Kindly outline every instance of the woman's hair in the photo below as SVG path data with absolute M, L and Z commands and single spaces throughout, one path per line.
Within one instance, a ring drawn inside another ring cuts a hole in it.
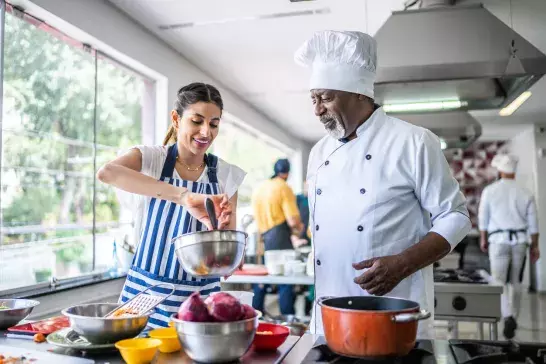
M 213 103 L 223 110 L 223 102 L 220 93 L 217 88 L 211 85 L 203 83 L 191 83 L 191 84 L 184 86 L 177 91 L 177 100 L 175 101 L 174 108 L 180 117 L 183 113 L 190 105 L 200 102 L 204 102 Z M 163 142 L 163 145 L 166 145 L 177 140 L 176 131 L 171 123 Z

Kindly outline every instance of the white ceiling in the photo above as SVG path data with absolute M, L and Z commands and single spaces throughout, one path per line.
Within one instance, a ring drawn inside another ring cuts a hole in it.
M 295 65 L 293 61 L 293 54 L 300 44 L 316 31 L 326 29 L 360 30 L 373 35 L 394 10 L 402 10 L 404 0 L 319 0 L 294 3 L 286 0 L 108 0 L 168 43 L 194 64 L 238 94 L 292 134 L 308 141 L 315 141 L 323 135 L 323 129 L 314 116 L 307 89 L 308 71 Z M 541 79 L 531 90 L 534 94 L 512 117 L 499 117 L 497 111 L 471 112 L 484 126 L 484 139 L 509 138 L 513 136 L 518 124 L 529 124 L 546 120 L 546 79 Z M 546 0 L 512 0 L 513 25 L 516 31 L 546 54 Z M 458 2 L 469 3 L 481 2 L 495 15 L 509 25 L 509 0 L 464 0 Z M 316 14 L 266 19 L 255 19 L 260 16 L 302 11 L 315 10 Z M 159 26 L 185 23 L 198 23 L 191 27 L 163 30 Z

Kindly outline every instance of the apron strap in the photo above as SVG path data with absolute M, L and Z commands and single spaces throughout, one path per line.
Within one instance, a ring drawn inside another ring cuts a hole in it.
M 167 157 L 162 170 L 161 175 L 162 178 L 172 178 L 175 167 L 177 155 L 178 155 L 177 148 L 177 144 L 175 143 L 169 147 L 167 153 Z
M 218 157 L 212 154 L 206 154 L 205 157 L 205 162 L 207 166 L 208 170 L 207 173 L 209 181 L 209 183 L 218 183 L 217 172 Z
M 489 236 L 500 233 L 508 233 L 510 241 L 515 237 L 517 237 L 517 234 L 520 233 L 525 233 L 528 231 L 525 229 L 520 229 L 516 230 L 512 229 L 508 229 L 504 230 L 496 230 L 489 233 L 488 234 Z

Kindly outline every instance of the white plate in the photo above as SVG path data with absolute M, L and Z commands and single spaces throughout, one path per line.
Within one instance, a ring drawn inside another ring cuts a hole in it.
M 84 339 L 74 332 L 74 336 L 78 338 L 73 341 L 69 340 L 66 336 L 73 330 L 70 328 L 63 328 L 48 335 L 46 339 L 49 344 L 60 347 L 84 351 L 107 351 L 116 349 L 114 343 L 110 344 L 93 344 Z

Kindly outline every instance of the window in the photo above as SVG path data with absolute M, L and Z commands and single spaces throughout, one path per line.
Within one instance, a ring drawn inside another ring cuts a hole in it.
M 230 163 L 238 166 L 247 172 L 245 179 L 238 192 L 238 208 L 245 209 L 250 205 L 253 188 L 272 176 L 274 163 L 281 158 L 290 158 L 295 151 L 278 143 L 274 143 L 261 134 L 243 126 L 238 123 L 225 117 L 221 122 L 218 136 L 212 145 L 211 152 L 219 156 L 223 159 Z
M 153 82 L 120 65 L 103 54 L 72 39 L 40 21 L 15 9 L 8 4 L 5 12 L 3 41 L 2 150 L 0 181 L 1 187 L 0 282 L 0 291 L 48 282 L 51 277 L 58 279 L 76 277 L 89 273 L 107 271 L 112 265 L 113 243 L 119 230 L 131 224 L 131 213 L 121 208 L 114 190 L 95 180 L 96 169 L 117 154 L 120 149 L 142 142 L 142 131 L 146 123 L 153 123 Z

